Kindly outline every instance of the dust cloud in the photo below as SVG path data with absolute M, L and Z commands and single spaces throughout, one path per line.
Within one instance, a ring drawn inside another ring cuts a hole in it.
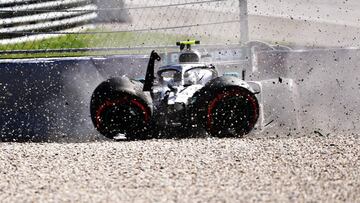
M 305 134 L 313 132 L 322 135 L 326 135 L 339 133 L 352 134 L 358 134 L 360 131 L 360 106 L 358 98 L 360 98 L 360 83 L 359 79 L 360 71 L 358 67 L 360 60 L 360 51 L 357 49 L 321 49 L 317 50 L 277 51 L 258 53 L 257 63 L 259 71 L 257 75 L 259 79 L 265 78 L 268 71 L 281 69 L 282 71 L 278 72 L 274 71 L 279 78 L 290 78 L 295 82 L 297 90 L 293 93 L 298 95 L 298 108 L 296 112 L 287 111 L 288 115 L 298 114 L 300 121 L 300 126 L 296 126 L 299 132 Z

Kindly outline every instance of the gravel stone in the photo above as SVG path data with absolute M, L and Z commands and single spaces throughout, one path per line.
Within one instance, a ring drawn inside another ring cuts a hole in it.
M 355 135 L 322 137 L 314 135 L 296 138 L 257 138 L 227 139 L 207 138 L 121 142 L 104 141 L 81 143 L 0 143 L 0 202 L 360 202 L 360 184 L 359 137 Z

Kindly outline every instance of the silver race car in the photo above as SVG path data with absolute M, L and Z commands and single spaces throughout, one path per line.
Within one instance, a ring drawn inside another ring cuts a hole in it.
M 220 76 L 213 65 L 202 63 L 200 54 L 196 51 L 191 49 L 191 45 L 200 43 L 198 41 L 183 41 L 176 44 L 180 46 L 179 63 L 160 67 L 155 77 L 155 61 L 161 61 L 160 57 L 155 51 L 151 53 L 145 78 L 141 81 L 124 77 L 111 78 L 101 83 L 94 91 L 91 100 L 91 118 L 96 129 L 103 135 L 112 139 L 120 138 L 133 139 L 140 139 L 157 136 L 160 132 L 185 130 L 191 132 L 202 129 L 212 136 L 224 137 L 229 136 L 241 136 L 252 131 L 259 118 L 259 104 L 256 93 L 246 81 L 234 74 L 227 74 Z

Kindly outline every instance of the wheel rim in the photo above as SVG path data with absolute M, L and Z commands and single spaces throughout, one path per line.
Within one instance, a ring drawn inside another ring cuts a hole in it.
M 150 113 L 148 109 L 143 103 L 136 99 L 132 99 L 127 97 L 123 97 L 125 98 L 114 100 L 107 100 L 97 109 L 96 114 L 96 128 L 101 131 L 113 137 L 120 133 L 121 134 L 136 133 L 144 129 L 150 118 Z

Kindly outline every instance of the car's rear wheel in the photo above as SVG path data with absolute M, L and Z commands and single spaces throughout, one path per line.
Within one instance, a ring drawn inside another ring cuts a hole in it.
M 91 101 L 91 118 L 96 129 L 103 135 L 111 139 L 123 138 L 130 139 L 141 139 L 145 138 L 149 130 L 151 117 L 151 110 L 147 102 L 142 98 L 136 95 L 126 91 L 114 81 L 107 81 L 99 85 L 94 92 Z

